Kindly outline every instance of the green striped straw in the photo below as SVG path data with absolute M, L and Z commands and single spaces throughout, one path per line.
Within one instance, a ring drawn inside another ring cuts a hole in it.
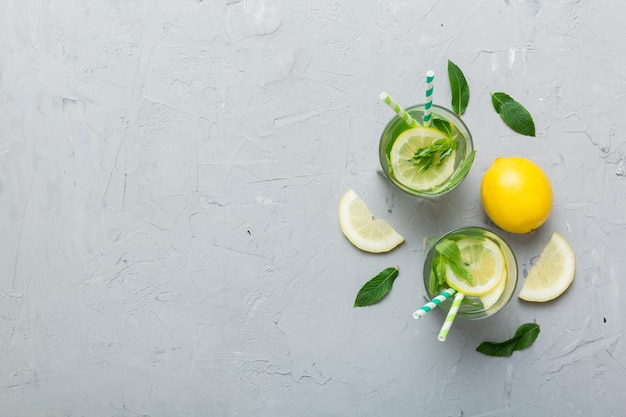
M 425 127 L 430 127 L 431 123 L 431 110 L 433 98 L 434 80 L 435 73 L 431 70 L 429 70 L 426 75 L 426 101 L 424 106 L 424 110 L 423 121 Z
M 430 301 L 413 313 L 413 317 L 416 319 L 420 319 L 430 311 L 440 305 L 444 301 L 449 298 L 456 293 L 456 290 L 450 288 L 443 291 L 438 295 L 430 300 Z
M 379 97 L 405 122 L 412 127 L 416 127 L 420 125 L 406 112 L 386 93 L 382 92 Z
M 459 309 L 461 303 L 464 297 L 464 293 L 457 293 L 454 298 L 452 305 L 446 317 L 442 327 L 438 336 L 438 341 L 445 341 L 449 331 L 456 316 Z

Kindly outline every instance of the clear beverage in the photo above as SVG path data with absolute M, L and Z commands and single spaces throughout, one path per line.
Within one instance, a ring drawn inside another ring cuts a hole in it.
M 504 308 L 511 299 L 515 291 L 518 275 L 518 269 L 516 259 L 511 249 L 505 241 L 493 232 L 479 227 L 467 227 L 451 231 L 440 237 L 431 239 L 424 264 L 423 277 L 426 294 L 426 298 L 429 300 L 440 294 L 444 290 L 451 287 L 446 283 L 438 284 L 433 271 L 433 262 L 438 253 L 435 249 L 439 243 L 447 239 L 456 242 L 470 242 L 475 241 L 477 246 L 486 245 L 492 248 L 497 247 L 501 254 L 504 261 L 501 274 L 501 281 L 491 290 L 485 294 L 478 296 L 465 296 L 456 317 L 467 319 L 479 319 L 489 317 Z M 446 312 L 449 311 L 452 301 L 452 297 L 440 304 L 439 308 Z
M 399 117 L 395 116 L 386 126 L 382 133 L 379 145 L 379 156 L 382 172 L 392 183 L 405 192 L 418 197 L 432 198 L 440 196 L 456 188 L 466 176 L 473 161 L 473 142 L 471 134 L 464 122 L 453 112 L 440 106 L 433 105 L 431 109 L 432 115 L 432 122 L 431 127 L 440 131 L 446 130 L 447 135 L 452 135 L 456 144 L 453 161 L 448 172 L 435 183 L 425 188 L 415 186 L 396 174 L 397 163 L 392 160 L 392 150 L 399 136 L 404 132 L 412 128 Z M 423 123 L 424 105 L 421 104 L 404 109 L 421 125 Z M 432 173 L 428 170 L 425 174 Z M 442 125 L 447 129 L 441 129 Z

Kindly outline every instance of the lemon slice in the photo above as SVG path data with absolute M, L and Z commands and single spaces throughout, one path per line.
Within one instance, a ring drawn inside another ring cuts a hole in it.
M 446 267 L 446 281 L 451 287 L 460 292 L 470 296 L 483 296 L 496 288 L 500 282 L 504 280 L 506 260 L 500 249 L 495 243 L 488 239 L 464 238 L 457 242 L 461 258 L 462 266 L 472 277 L 472 283 L 469 283 L 466 279 L 455 274 L 448 264 Z
M 348 190 L 341 199 L 339 205 L 339 219 L 341 230 L 348 240 L 358 248 L 365 251 L 375 253 L 388 252 L 404 241 L 404 237 L 399 234 L 388 223 L 383 220 L 374 218 L 372 213 L 360 197 L 352 190 Z
M 490 308 L 497 303 L 500 298 L 505 291 L 506 287 L 507 279 L 501 279 L 494 289 L 485 294 L 479 297 L 484 309 L 486 310 Z M 506 269 L 506 265 L 505 265 L 502 272 L 502 277 L 506 276 L 507 272 Z
M 519 298 L 528 301 L 539 302 L 543 302 L 551 300 L 562 294 L 570 285 L 573 280 L 575 272 L 575 255 L 567 241 L 559 234 L 554 232 L 549 242 L 542 252 L 536 264 L 532 266 L 524 282 L 522 289 L 519 294 Z
M 412 160 L 413 157 L 418 150 L 430 145 L 436 140 L 446 138 L 445 134 L 436 129 L 424 127 L 417 127 L 405 131 L 400 134 L 393 145 L 390 154 L 390 162 L 393 174 L 398 181 L 411 189 L 420 190 L 428 190 L 440 185 L 453 175 L 454 169 L 454 164 L 456 151 L 454 151 L 446 158 L 441 166 L 438 166 L 439 161 L 439 157 L 437 156 L 432 166 L 428 169 L 420 173 Z

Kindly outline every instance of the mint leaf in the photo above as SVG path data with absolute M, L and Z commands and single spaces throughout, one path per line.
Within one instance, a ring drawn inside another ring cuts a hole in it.
M 445 282 L 445 259 L 442 255 L 438 255 L 433 258 L 431 265 L 431 270 L 429 278 L 429 287 L 430 293 L 442 292 L 440 290 Z
M 453 131 L 452 127 L 449 121 L 447 120 L 442 119 L 434 117 L 433 117 L 431 121 L 434 128 L 435 128 L 443 133 L 448 137 L 452 137 Z
M 475 157 L 476 151 L 472 151 L 464 160 L 461 164 L 456 172 L 454 173 L 450 179 L 450 185 L 453 186 L 461 182 L 465 177 L 468 173 L 473 163 Z
M 461 263 L 460 250 L 456 242 L 452 240 L 448 239 L 443 239 L 435 246 L 435 250 L 441 255 L 446 258 L 454 262 Z
M 452 95 L 452 109 L 460 116 L 466 111 L 470 96 L 469 86 L 463 73 L 459 67 L 448 59 L 448 74 Z
M 471 284 L 473 280 L 471 274 L 463 267 L 459 248 L 455 240 L 448 239 L 443 239 L 435 246 L 435 250 L 439 253 L 443 263 L 445 262 L 443 268 L 443 274 L 445 278 L 445 265 L 449 266 L 453 273 L 465 279 Z M 435 272 L 437 276 L 437 271 L 435 271 Z
M 501 117 L 504 122 L 513 130 L 518 133 L 529 136 L 535 136 L 535 126 L 531 115 L 522 105 L 505 93 L 501 92 L 497 92 L 495 93 L 491 93 L 492 101 L 495 110 Z
M 399 274 L 399 267 L 393 267 L 387 268 L 381 272 L 376 276 L 366 283 L 363 286 L 359 291 L 354 302 L 354 307 L 363 307 L 378 303 L 381 300 L 389 293 L 392 288 L 393 283 Z
M 429 293 L 432 294 L 436 293 L 438 288 L 439 288 L 438 279 L 435 272 L 435 268 L 433 267 L 430 272 L 429 277 Z
M 520 350 L 528 347 L 532 345 L 538 336 L 540 332 L 540 326 L 535 323 L 527 323 L 520 326 L 517 330 L 514 337 L 519 339 L 516 344 L 516 350 Z
M 460 262 L 458 263 L 448 259 L 447 264 L 450 267 L 454 274 L 463 278 L 470 284 L 474 283 L 473 282 L 473 279 L 471 274 L 462 266 Z
M 476 348 L 477 351 L 486 355 L 500 357 L 511 356 L 514 351 L 524 349 L 532 345 L 537 338 L 540 332 L 540 326 L 535 323 L 525 323 L 517 329 L 513 338 L 503 342 L 484 342 Z

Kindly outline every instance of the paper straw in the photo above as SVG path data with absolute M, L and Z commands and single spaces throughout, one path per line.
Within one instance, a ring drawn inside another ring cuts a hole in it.
M 403 120 L 411 127 L 415 127 L 419 126 L 417 122 L 406 112 L 386 93 L 382 92 L 379 97 Z
M 450 288 L 443 291 L 419 309 L 412 314 L 415 319 L 420 319 L 430 311 L 440 305 L 444 301 L 456 293 L 454 289 Z
M 461 303 L 464 297 L 464 293 L 457 293 L 454 298 L 452 305 L 446 317 L 443 325 L 438 336 L 438 340 L 442 342 L 446 340 L 447 335 L 450 329 L 458 311 Z
M 425 127 L 430 127 L 431 123 L 431 110 L 433 98 L 434 80 L 435 75 L 433 70 L 429 70 L 426 75 L 426 99 L 425 103 L 424 108 L 423 122 Z

